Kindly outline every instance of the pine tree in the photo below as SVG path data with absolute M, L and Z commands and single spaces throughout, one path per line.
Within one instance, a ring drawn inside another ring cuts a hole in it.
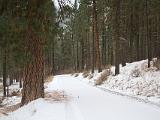
M 112 27 L 113 31 L 113 35 L 114 47 L 113 45 L 114 49 L 114 53 L 115 65 L 115 75 L 119 74 L 119 65 L 120 61 L 119 60 L 120 55 L 119 51 L 120 41 L 119 37 L 120 39 L 120 30 L 119 32 L 120 24 L 120 20 L 119 22 L 120 18 L 120 1 L 118 0 L 113 0 L 112 13 L 113 21 L 112 19 L 113 23 L 112 22 L 113 29 Z
M 37 0 L 35 1 L 29 1 L 28 4 L 28 8 L 26 16 L 27 22 L 28 20 L 28 25 L 26 31 L 26 56 L 31 59 L 27 62 L 25 69 L 24 78 L 23 88 L 22 99 L 22 105 L 23 105 L 29 102 L 38 98 L 44 97 L 44 45 L 47 40 L 48 40 L 46 35 L 48 35 L 49 29 L 48 23 L 52 20 L 51 19 L 49 16 L 52 15 L 52 12 L 48 12 L 47 10 L 51 11 L 53 7 L 53 3 L 49 0 L 43 0 L 41 1 Z M 42 34 L 42 36 L 39 35 Z M 49 8 L 51 9 L 46 9 Z

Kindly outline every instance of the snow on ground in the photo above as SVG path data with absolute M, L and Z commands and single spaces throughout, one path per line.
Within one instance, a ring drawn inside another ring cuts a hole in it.
M 15 82 L 10 86 L 9 87 L 9 94 L 12 94 L 12 92 L 17 92 L 22 90 L 19 88 L 19 82 Z M 3 85 L 4 84 L 0 83 L 0 88 L 1 92 L 0 90 L 0 96 L 3 96 Z
M 110 76 L 108 79 L 102 86 L 107 88 L 115 90 L 125 92 L 123 93 L 134 95 L 140 97 L 144 97 L 144 98 L 155 102 L 160 103 L 160 71 L 157 71 L 156 68 L 152 67 L 151 68 L 147 68 L 147 60 L 143 60 L 145 61 L 136 62 L 128 64 L 124 67 L 121 68 L 121 73 L 118 75 L 114 77 Z
M 1 107 L 5 106 L 6 107 L 15 105 L 21 102 L 21 94 L 20 96 L 21 92 L 21 88 L 19 88 L 19 82 L 15 83 L 14 83 L 10 86 L 9 87 L 9 95 L 11 96 L 7 97 L 4 98 L 2 97 L 3 95 L 3 91 L 4 90 L 0 91 L 0 98 L 3 98 L 3 100 L 1 104 L 0 102 L 0 106 L 3 106 Z
M 40 99 L 36 100 L 23 107 L 12 113 L 10 113 L 10 115 L 6 117 L 0 117 L 0 120 L 64 120 L 65 116 L 64 112 L 65 110 L 65 103 L 52 103 L 48 101 L 46 101 L 43 99 Z
M 122 67 L 120 67 L 120 74 L 116 76 L 114 76 L 114 67 L 111 68 L 112 73 L 111 74 L 105 82 L 101 85 L 99 87 L 108 89 L 109 90 L 114 91 L 128 95 L 135 96 L 133 97 L 141 98 L 145 100 L 154 102 L 160 104 L 160 71 L 158 70 L 152 65 L 151 68 L 147 68 L 147 65 L 148 61 L 146 60 L 142 60 L 142 61 L 130 63 L 127 63 L 126 66 Z M 84 79 L 81 74 L 76 78 L 84 82 L 92 84 L 90 85 L 95 85 L 96 80 L 100 77 L 101 73 L 98 74 L 96 73 L 93 78 L 89 80 L 86 78 Z M 153 64 L 152 62 L 151 64 Z
M 23 107 L 12 113 L 11 113 L 6 117 L 0 117 L 0 120 L 159 120 L 160 118 L 160 108 L 151 106 L 146 104 L 131 100 L 121 96 L 116 95 L 103 91 L 98 88 L 89 85 L 84 83 L 69 75 L 62 75 L 60 76 L 55 76 L 53 82 L 51 82 L 48 86 L 45 91 L 48 92 L 59 91 L 63 91 L 67 95 L 69 99 L 61 101 L 55 101 L 43 99 L 39 99 L 34 101 Z
M 9 97 L 5 98 L 1 104 L 1 106 L 6 106 L 4 107 L 11 106 L 12 106 L 17 104 L 21 102 L 21 97 L 19 96 L 11 96 L 13 97 Z

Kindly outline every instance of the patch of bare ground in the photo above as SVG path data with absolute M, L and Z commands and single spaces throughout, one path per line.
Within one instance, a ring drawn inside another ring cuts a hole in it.
M 92 74 L 91 73 L 88 77 L 89 80 L 93 78 L 95 76 Z
M 48 83 L 51 82 L 53 80 L 54 76 L 51 76 L 47 77 L 44 81 L 46 82 L 44 83 Z
M 79 75 L 79 73 L 75 73 L 74 76 L 74 77 L 78 77 Z
M 9 113 L 14 111 L 18 109 L 19 107 L 20 109 L 21 104 L 19 102 L 18 104 L 11 106 L 4 107 L 0 108 L 0 117 L 3 116 L 7 116 L 8 114 Z
M 11 93 L 9 95 L 9 97 L 16 96 L 22 96 L 22 94 L 20 90 L 15 90 L 11 91 Z
M 58 91 L 48 92 L 46 90 L 45 94 L 45 98 L 44 99 L 51 102 L 61 102 L 68 101 L 69 100 L 69 96 L 63 91 L 60 91 L 56 90 Z M 46 78 L 45 81 L 45 86 L 44 84 L 45 89 L 46 89 L 48 85 L 54 78 L 54 76 L 50 76 Z
M 46 89 L 47 88 L 49 83 L 53 80 L 54 76 L 50 76 L 48 77 L 43 81 L 45 82 L 44 85 L 44 89 Z
M 87 78 L 90 74 L 90 72 L 89 71 L 85 71 L 86 72 L 83 72 L 82 76 L 84 77 L 82 78 Z
M 108 77 L 111 73 L 111 70 L 110 69 L 106 69 L 106 70 L 102 72 L 100 76 L 96 81 L 95 85 L 101 85 L 104 81 L 108 79 Z
M 70 97 L 64 92 L 66 91 L 55 91 L 51 92 L 46 92 L 45 95 L 45 100 L 53 102 L 62 102 L 69 101 Z

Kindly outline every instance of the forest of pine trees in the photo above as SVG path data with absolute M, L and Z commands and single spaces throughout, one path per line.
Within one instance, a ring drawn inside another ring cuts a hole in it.
M 59 35 L 60 43 L 61 47 L 57 46 L 56 50 L 58 49 L 62 50 L 61 53 L 55 53 L 55 69 L 59 71 L 64 70 L 72 70 L 76 72 L 81 71 L 88 70 L 92 70 L 94 73 L 94 69 L 98 69 L 99 72 L 107 66 L 110 65 L 116 65 L 116 74 L 120 73 L 119 72 L 119 64 L 126 65 L 124 64 L 139 60 L 148 59 L 148 67 L 150 67 L 150 63 L 151 59 L 160 56 L 160 19 L 160 1 L 158 0 L 102 0 L 101 1 L 95 0 L 80 0 L 80 3 L 76 0 L 73 6 L 69 16 L 66 17 L 67 21 L 63 21 L 66 27 L 62 28 L 63 34 Z
M 53 1 L 49 0 L 0 0 L 0 74 L 3 78 L 4 96 L 7 96 L 6 87 L 6 79 L 10 77 L 10 85 L 15 80 L 20 83 L 21 88 L 23 85 L 22 96 L 22 105 L 23 105 L 31 101 L 44 96 L 44 79 L 49 75 L 66 73 L 87 71 L 91 70 L 92 74 L 96 69 L 100 72 L 108 66 L 113 64 L 115 67 L 115 74 L 119 74 L 119 65 L 126 66 L 124 64 L 145 59 L 148 59 L 148 67 L 150 67 L 150 61 L 154 58 L 160 59 L 160 0 L 79 0 L 81 1 L 75 0 L 74 4 L 68 5 L 65 0 L 58 0 L 60 8 L 56 9 Z

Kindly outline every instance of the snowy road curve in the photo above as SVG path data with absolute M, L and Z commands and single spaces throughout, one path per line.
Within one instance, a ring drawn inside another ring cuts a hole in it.
M 90 86 L 68 75 L 62 75 L 60 76 L 55 76 L 53 82 L 50 83 L 47 90 L 49 91 L 58 90 L 64 90 L 67 95 L 71 97 L 70 101 L 65 103 L 65 108 L 64 106 L 65 111 L 65 115 L 64 119 L 67 120 L 160 120 L 160 109 L 154 107 L 146 104 L 131 100 L 124 97 L 111 94 L 103 91 L 95 87 Z

